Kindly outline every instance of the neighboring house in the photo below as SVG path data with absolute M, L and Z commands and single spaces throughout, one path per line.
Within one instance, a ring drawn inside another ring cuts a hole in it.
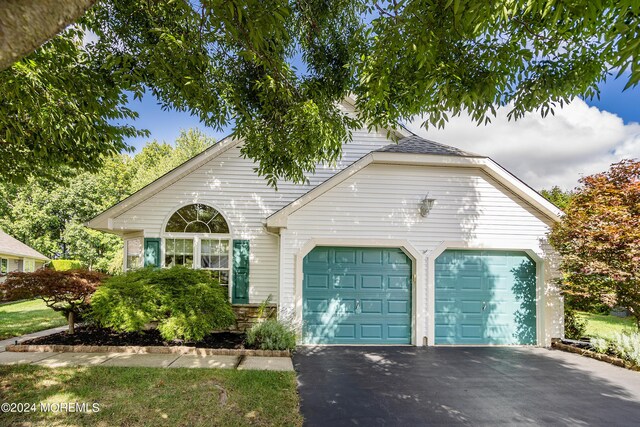
M 550 345 L 551 338 L 563 335 L 562 298 L 551 280 L 554 272 L 545 236 L 561 211 L 489 158 L 429 141 L 402 130 L 397 132 L 398 144 L 389 138 L 386 130 L 370 132 L 363 130 L 354 132 L 352 142 L 344 146 L 342 159 L 336 167 L 319 166 L 306 185 L 279 183 L 277 192 L 255 173 L 253 161 L 240 156 L 241 141 L 226 138 L 91 220 L 88 226 L 124 237 L 125 268 L 180 265 L 210 269 L 228 289 L 233 304 L 257 304 L 272 296 L 281 316 L 292 316 L 302 324 L 303 343 L 358 344 L 519 344 Z M 354 108 L 346 101 L 343 108 Z
M 10 272 L 32 272 L 42 267 L 49 259 L 39 252 L 0 230 L 0 281 L 4 281 L 6 275 Z

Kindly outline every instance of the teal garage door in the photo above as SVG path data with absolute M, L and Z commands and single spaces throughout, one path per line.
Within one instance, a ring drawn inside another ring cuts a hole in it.
M 435 268 L 435 344 L 499 345 L 520 344 L 536 344 L 536 267 L 534 262 L 525 252 L 503 251 L 447 250 L 436 259 Z
M 411 344 L 411 287 L 412 268 L 411 261 L 402 250 L 385 248 L 324 247 L 316 247 L 303 260 L 303 335 L 305 343 L 348 344 Z

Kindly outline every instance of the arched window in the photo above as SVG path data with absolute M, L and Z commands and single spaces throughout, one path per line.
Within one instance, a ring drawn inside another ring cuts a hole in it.
M 223 216 L 215 209 L 206 205 L 197 203 L 184 206 L 172 214 L 167 223 L 165 229 L 165 233 L 187 233 L 189 234 L 168 235 L 164 237 L 164 266 L 169 267 L 181 265 L 193 268 L 199 268 L 211 270 L 214 278 L 218 279 L 221 284 L 229 285 L 229 274 L 231 239 L 227 236 L 208 236 L 208 234 L 229 234 L 229 227 Z
M 201 204 L 191 204 L 178 209 L 170 218 L 165 228 L 165 232 L 207 233 L 229 234 L 229 227 L 222 215 L 215 209 L 209 206 Z

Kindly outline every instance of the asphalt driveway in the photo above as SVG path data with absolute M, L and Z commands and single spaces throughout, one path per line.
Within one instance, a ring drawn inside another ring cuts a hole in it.
M 640 373 L 627 370 L 569 353 L 538 348 L 479 348 L 353 347 L 318 347 L 300 349 L 293 358 L 298 377 L 302 413 L 308 426 L 375 425 L 403 426 L 430 425 L 637 425 L 640 419 Z

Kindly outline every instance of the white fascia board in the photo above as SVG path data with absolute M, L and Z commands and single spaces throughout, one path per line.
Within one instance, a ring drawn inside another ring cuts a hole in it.
M 241 139 L 234 139 L 230 137 L 225 137 L 217 143 L 199 154 L 180 165 L 123 200 L 104 211 L 84 224 L 87 227 L 103 231 L 113 231 L 113 219 L 152 196 L 211 160 L 241 142 Z
M 485 167 L 482 169 L 499 182 L 529 203 L 555 222 L 559 222 L 563 214 L 561 210 L 536 191 L 491 159 L 487 157 Z

